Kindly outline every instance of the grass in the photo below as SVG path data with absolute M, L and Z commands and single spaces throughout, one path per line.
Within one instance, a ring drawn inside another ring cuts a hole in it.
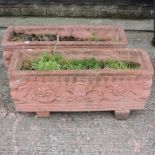
M 52 54 L 42 53 L 38 59 L 34 60 L 28 60 L 24 61 L 22 66 L 21 70 L 38 70 L 42 71 L 55 70 L 83 70 L 85 69 L 90 70 L 94 70 L 107 68 L 112 69 L 137 69 L 141 66 L 139 64 L 129 61 L 111 60 L 101 61 L 97 60 L 94 58 L 90 58 L 76 59 L 68 60 L 64 58 L 64 56 L 53 53 Z

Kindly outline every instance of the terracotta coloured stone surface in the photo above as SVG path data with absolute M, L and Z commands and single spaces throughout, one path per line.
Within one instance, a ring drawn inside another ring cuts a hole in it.
M 56 52 L 62 54 L 68 59 L 73 58 L 78 58 L 93 57 L 100 60 L 114 59 L 125 60 L 131 60 L 141 65 L 140 69 L 134 70 L 114 70 L 110 69 L 92 70 L 80 70 L 46 71 L 24 71 L 20 70 L 23 61 L 29 58 L 38 57 L 40 50 L 29 51 L 27 50 L 14 52 L 8 71 L 10 80 L 11 94 L 15 104 L 17 111 L 30 112 L 36 112 L 40 118 L 40 116 L 48 116 L 49 112 L 56 111 L 115 111 L 115 116 L 119 119 L 123 118 L 127 118 L 130 110 L 144 109 L 146 102 L 147 98 L 149 97 L 152 83 L 153 69 L 151 62 L 147 53 L 141 49 L 103 49 L 97 50 L 71 49 L 63 49 Z
M 7 68 L 13 51 L 12 49 L 36 49 L 53 48 L 57 43 L 57 46 L 64 47 L 78 47 L 82 48 L 84 47 L 88 48 L 89 47 L 93 48 L 110 47 L 125 47 L 127 44 L 127 38 L 125 34 L 124 29 L 119 25 L 114 25 L 116 26 L 110 25 L 91 26 L 83 25 L 66 25 L 62 26 L 22 26 L 8 27 L 4 34 L 2 42 L 3 51 L 4 55 L 4 62 Z M 72 36 L 83 39 L 87 39 L 89 41 L 59 41 L 58 43 L 55 41 L 30 41 L 32 42 L 27 41 L 23 42 L 24 41 L 18 41 L 14 42 L 9 40 L 11 40 L 11 36 L 13 32 L 23 32 L 27 34 L 55 34 L 61 36 Z M 94 33 L 96 38 L 101 41 L 91 41 L 92 35 L 94 35 Z

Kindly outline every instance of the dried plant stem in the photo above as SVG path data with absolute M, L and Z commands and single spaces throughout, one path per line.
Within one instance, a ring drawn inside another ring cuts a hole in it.
M 57 46 L 59 41 L 59 33 L 57 36 L 57 40 L 55 45 L 54 48 L 55 49 L 51 49 L 51 53 L 54 54 L 56 53 Z

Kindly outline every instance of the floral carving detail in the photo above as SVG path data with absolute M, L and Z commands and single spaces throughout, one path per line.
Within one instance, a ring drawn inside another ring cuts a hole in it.
M 55 100 L 55 94 L 53 90 L 48 86 L 44 85 L 40 85 L 35 88 L 34 89 L 34 94 L 36 98 L 36 100 L 42 103 L 46 103 L 51 102 Z
M 80 100 L 84 100 L 86 98 L 87 94 L 90 90 L 90 88 L 89 84 L 82 82 L 75 82 L 77 83 L 73 83 L 69 85 L 68 86 L 66 90 L 66 87 L 63 93 L 63 97 L 66 101 L 70 102 L 69 101 L 77 100 L 75 101 Z
M 75 83 L 71 85 L 70 86 L 70 91 L 72 95 L 77 96 L 85 96 L 89 88 L 89 85 L 85 83 L 80 82 L 76 82 L 78 83 Z
M 117 84 L 105 84 L 107 85 L 103 86 L 103 95 L 102 99 L 111 100 L 116 100 L 114 101 L 119 100 L 125 96 L 123 95 L 127 95 L 128 92 L 127 91 L 124 87 Z
M 76 100 L 83 99 L 81 100 L 88 99 L 90 100 L 88 101 L 92 101 L 97 99 L 98 100 L 103 100 L 105 99 L 111 101 L 116 100 L 120 100 L 122 98 L 128 93 L 124 87 L 117 84 L 107 84 L 93 85 L 88 84 L 86 83 L 78 82 L 70 85 L 68 90 L 66 90 L 65 96 L 67 96 L 68 100 Z
M 24 82 L 20 81 L 19 84 L 14 82 L 12 82 L 12 96 L 19 104 L 24 103 L 32 102 L 37 104 L 38 103 L 54 103 L 52 102 L 59 103 L 66 103 L 70 102 L 79 103 L 77 102 L 85 103 L 89 103 L 93 102 L 104 103 L 104 101 L 106 101 L 110 103 L 113 102 L 121 102 L 125 103 L 130 101 L 133 102 L 142 102 L 146 99 L 149 94 L 149 93 L 148 89 L 143 89 L 145 88 L 143 87 L 148 88 L 152 84 L 150 83 L 144 83 L 146 84 L 140 83 L 136 83 L 132 82 L 128 84 L 125 82 L 115 82 L 107 83 L 109 82 L 104 83 L 104 82 L 98 84 L 94 84 L 85 82 L 77 82 L 69 84 L 61 83 L 61 84 L 53 82 Z M 136 87 L 136 89 L 132 88 Z

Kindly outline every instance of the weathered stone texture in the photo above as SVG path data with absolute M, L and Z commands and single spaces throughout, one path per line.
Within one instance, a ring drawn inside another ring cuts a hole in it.
M 20 8 L 13 8 L 9 7 L 8 9 L 8 7 L 6 8 L 0 7 L 0 16 L 16 16 L 20 15 Z
M 153 16 L 153 8 L 150 6 L 130 5 L 116 5 L 114 4 L 95 5 L 84 4 L 86 5 L 69 4 L 63 5 L 65 4 L 48 4 L 50 5 L 45 4 L 41 5 L 42 4 L 18 4 L 8 5 L 0 4 L 0 15 L 3 16 L 11 16 L 9 15 L 18 16 L 43 16 L 62 17 L 101 17 L 120 18 L 152 18 Z
M 67 113 L 54 113 L 48 118 L 44 119 L 36 118 L 34 114 L 21 113 L 15 114 L 14 106 L 9 93 L 9 85 L 5 67 L 2 62 L 2 50 L 0 47 L 0 91 L 4 102 L 0 102 L 0 154 L 5 155 L 15 154 L 22 155 L 30 155 L 32 154 L 39 155 L 101 155 L 154 155 L 155 153 L 155 84 L 153 84 L 151 96 L 144 111 L 133 111 L 127 121 L 119 121 L 114 119 L 111 112 Z M 133 48 L 138 47 L 146 49 L 149 53 L 154 67 L 155 67 L 155 48 L 151 46 L 151 41 L 153 34 L 152 32 L 145 32 L 129 31 L 127 34 L 129 42 L 129 47 Z M 126 28 L 128 27 L 128 23 L 133 24 L 134 28 L 142 26 L 144 27 L 142 21 L 138 21 L 136 25 L 135 21 L 125 20 Z M 24 19 L 23 23 L 34 25 L 38 20 L 33 18 L 29 20 Z M 2 20 L 1 24 L 6 25 L 13 19 L 7 18 L 7 20 Z M 4 30 L 0 29 L 0 42 L 2 37 Z M 55 24 L 61 24 L 61 22 L 51 21 Z M 16 24 L 20 24 L 18 20 L 16 17 Z M 6 108 L 9 113 L 5 114 Z M 84 22 L 81 18 L 79 22 Z M 146 20 L 146 24 L 151 25 Z M 93 21 L 89 21 L 90 25 Z M 43 19 L 41 24 L 44 24 Z

